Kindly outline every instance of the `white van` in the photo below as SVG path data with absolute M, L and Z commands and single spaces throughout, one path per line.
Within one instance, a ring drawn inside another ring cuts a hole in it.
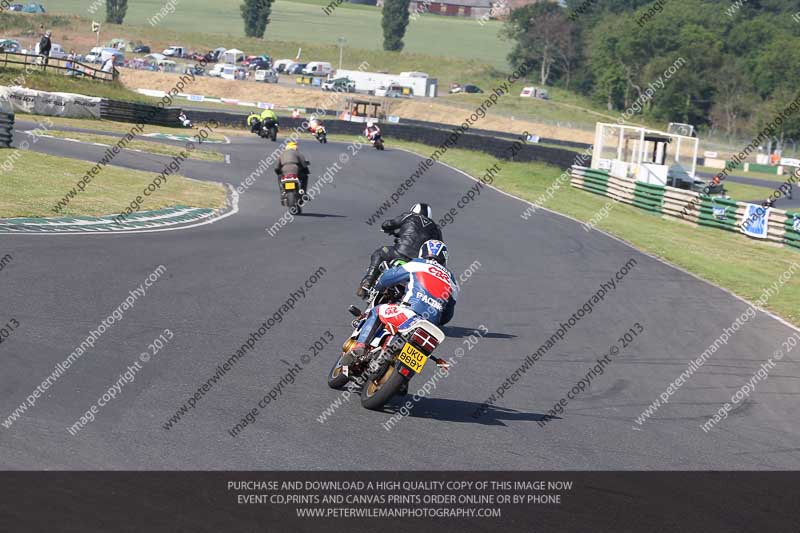
M 326 62 L 319 62 L 315 61 L 307 64 L 307 66 L 303 69 L 302 73 L 307 75 L 316 76 L 326 76 L 332 73 L 332 67 L 330 63 Z
M 63 48 L 60 44 L 53 43 L 51 46 L 51 50 L 48 57 L 55 58 L 65 58 L 67 55 Z

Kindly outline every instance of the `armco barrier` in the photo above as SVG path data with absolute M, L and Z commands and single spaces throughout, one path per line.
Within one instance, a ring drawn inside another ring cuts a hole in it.
M 530 162 L 535 161 L 547 163 L 564 168 L 570 167 L 575 161 L 576 153 L 569 150 L 541 146 L 534 144 L 523 144 L 513 155 L 510 150 L 514 140 L 474 134 L 469 131 L 459 136 L 455 147 L 486 152 L 496 157 L 521 162 Z M 428 127 L 402 124 L 382 123 L 381 128 L 390 147 L 392 138 L 420 143 L 435 147 L 442 145 L 453 133 L 454 126 L 446 129 Z M 247 115 L 218 111 L 193 111 L 187 114 L 196 123 L 214 120 L 223 126 L 245 127 Z M 338 120 L 326 120 L 325 124 L 329 134 L 342 134 L 357 135 L 363 132 L 365 125 L 361 123 Z M 282 117 L 279 122 L 283 134 L 300 126 L 305 119 Z
M 677 188 L 647 184 L 628 178 L 620 178 L 609 175 L 608 171 L 577 166 L 571 166 L 571 183 L 574 187 L 611 198 L 617 201 L 635 206 L 656 214 L 678 218 L 700 225 L 743 234 L 739 226 L 745 219 L 746 203 L 711 196 Z M 787 245 L 800 249 L 800 214 L 772 208 L 770 212 L 767 236 L 764 240 Z
M 14 113 L 4 112 L 0 112 L 0 148 L 10 148 L 13 141 L 13 134 L 15 118 Z
M 149 124 L 162 126 L 179 127 L 180 123 L 178 116 L 182 110 L 170 108 L 165 109 L 150 105 L 105 99 L 100 103 L 100 114 L 102 119 L 124 122 Z

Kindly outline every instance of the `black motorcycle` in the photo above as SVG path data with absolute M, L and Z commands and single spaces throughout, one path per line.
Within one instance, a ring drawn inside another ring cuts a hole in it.
M 263 138 L 268 138 L 274 142 L 275 142 L 277 138 L 278 128 L 278 124 L 275 120 L 271 119 L 267 119 L 262 122 L 261 127 L 259 131 L 259 136 Z
M 301 182 L 299 176 L 296 174 L 285 174 L 280 177 L 281 193 L 281 204 L 293 210 L 295 214 L 302 214 L 302 205 L 300 204 L 301 196 L 300 190 L 301 186 Z

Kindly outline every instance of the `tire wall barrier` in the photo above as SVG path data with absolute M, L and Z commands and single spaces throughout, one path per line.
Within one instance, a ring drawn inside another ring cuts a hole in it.
M 748 236 L 740 228 L 746 217 L 747 203 L 719 198 L 687 190 L 666 186 L 651 185 L 627 178 L 620 178 L 609 175 L 608 171 L 577 166 L 571 166 L 571 183 L 573 187 L 611 198 L 616 201 L 636 206 L 658 215 L 678 218 L 699 225 L 742 234 Z M 771 208 L 769 215 L 767 238 L 751 238 L 779 243 L 800 249 L 800 213 Z
M 100 118 L 102 119 L 132 123 L 140 123 L 171 127 L 180 127 L 180 122 L 177 116 L 181 113 L 181 109 L 167 108 L 167 109 L 145 104 L 103 99 L 100 104 Z
M 0 111 L 0 148 L 10 148 L 13 141 L 13 135 L 15 116 L 13 112 Z
M 510 149 L 515 141 L 511 139 L 504 139 L 471 133 L 467 132 L 459 136 L 454 147 L 485 152 L 501 159 L 510 159 L 517 162 L 542 162 L 568 169 L 575 161 L 576 153 L 570 150 L 527 144 L 520 146 L 512 156 Z M 381 123 L 381 128 L 390 147 L 392 138 L 425 144 L 435 148 L 446 142 L 453 134 L 453 130 L 413 125 L 386 123 Z M 194 123 L 215 121 L 222 125 L 236 127 L 246 127 L 246 115 L 224 112 L 192 110 L 186 113 Z M 360 135 L 366 126 L 362 123 L 338 120 L 326 120 L 325 125 L 329 134 Z M 304 119 L 280 117 L 281 135 L 302 125 Z

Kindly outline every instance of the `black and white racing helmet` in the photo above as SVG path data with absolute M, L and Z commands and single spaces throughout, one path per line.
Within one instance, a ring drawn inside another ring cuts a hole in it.
M 432 218 L 432 211 L 429 205 L 425 203 L 417 203 L 412 207 L 411 212 L 416 214 L 420 214 L 428 218 Z

